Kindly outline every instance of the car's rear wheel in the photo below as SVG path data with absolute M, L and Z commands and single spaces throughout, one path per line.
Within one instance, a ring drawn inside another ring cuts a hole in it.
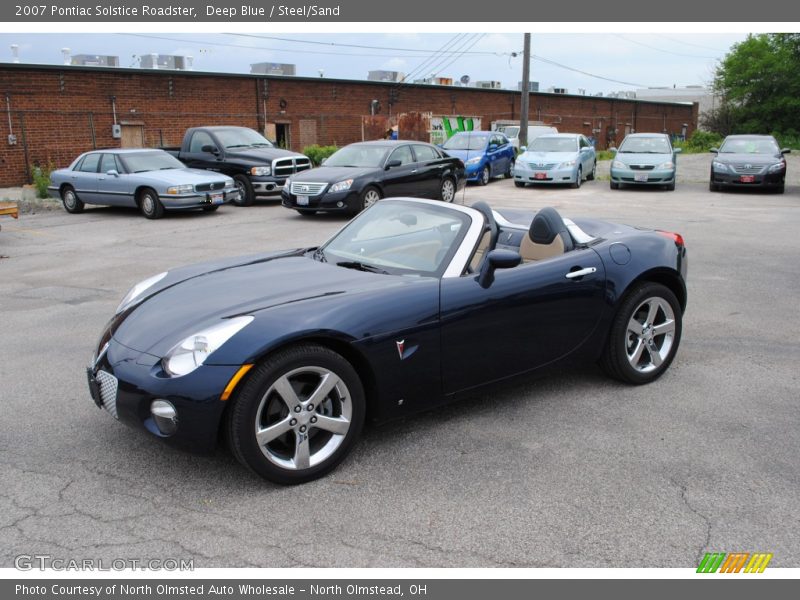
M 478 182 L 482 187 L 488 184 L 491 178 L 491 175 L 489 166 L 487 164 L 482 171 Z
M 635 286 L 624 298 L 614 318 L 600 364 L 607 374 L 619 380 L 633 384 L 645 384 L 653 381 L 662 375 L 672 362 L 680 342 L 682 327 L 682 314 L 680 304 L 671 290 L 661 284 L 650 282 L 644 282 Z
M 368 208 L 373 205 L 380 200 L 382 196 L 380 192 L 376 187 L 372 186 L 367 186 L 362 192 L 360 196 L 360 208 L 362 211 Z
M 446 177 L 441 183 L 440 192 L 440 199 L 445 202 L 451 203 L 454 199 L 456 194 L 454 181 L 450 177 Z
M 74 189 L 70 186 L 65 186 L 61 191 L 61 196 L 63 205 L 66 211 L 69 213 L 75 214 L 83 212 L 85 205 L 78 197 Z
M 149 219 L 158 219 L 162 217 L 164 213 L 164 207 L 155 191 L 149 188 L 144 188 L 139 195 L 139 207 L 142 214 Z
M 244 384 L 228 416 L 228 436 L 232 451 L 240 462 L 265 479 L 282 484 L 304 483 L 323 476 L 337 466 L 349 452 L 360 434 L 365 417 L 365 399 L 362 384 L 351 364 L 336 352 L 317 344 L 304 344 L 280 351 L 254 368 Z
M 239 198 L 233 203 L 239 206 L 249 206 L 253 204 L 255 197 L 255 193 L 252 185 L 248 177 L 242 174 L 238 174 L 233 177 L 236 186 L 239 192 Z

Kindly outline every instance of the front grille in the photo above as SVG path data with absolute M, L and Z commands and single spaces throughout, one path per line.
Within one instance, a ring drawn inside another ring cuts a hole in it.
M 636 165 L 632 164 L 628 166 L 633 170 L 653 170 L 655 167 L 655 165 Z
M 112 375 L 101 370 L 96 373 L 95 377 L 100 387 L 100 395 L 103 405 L 110 414 L 116 419 L 118 419 L 117 409 L 116 405 L 117 399 L 118 379 Z
M 300 172 L 311 168 L 311 164 L 310 159 L 302 156 L 300 157 L 291 157 L 275 159 L 272 163 L 272 172 L 275 177 L 287 177 L 297 172 Z
M 734 172 L 738 174 L 751 175 L 760 174 L 764 170 L 764 166 L 744 164 L 740 164 L 738 165 L 732 165 Z
M 548 170 L 553 169 L 556 165 L 556 163 L 528 163 L 528 165 L 531 169 L 544 170 Z
M 314 183 L 294 182 L 291 182 L 291 194 L 296 195 L 317 196 L 323 191 L 327 184 L 325 183 Z
M 215 182 L 206 184 L 199 184 L 195 186 L 196 191 L 200 192 L 204 192 L 216 190 L 220 190 L 225 188 L 225 184 L 223 180 L 219 182 Z

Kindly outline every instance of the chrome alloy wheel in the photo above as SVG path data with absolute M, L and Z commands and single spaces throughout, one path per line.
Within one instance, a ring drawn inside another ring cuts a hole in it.
M 660 367 L 669 356 L 674 342 L 676 326 L 674 313 L 670 304 L 664 299 L 660 297 L 652 297 L 644 300 L 637 307 L 628 323 L 626 337 L 626 352 L 629 363 L 636 370 L 642 373 L 649 373 Z
M 455 185 L 451 179 L 448 178 L 443 181 L 441 189 L 441 200 L 448 203 L 453 202 L 455 195 Z
M 363 200 L 363 205 L 364 209 L 368 208 L 373 205 L 380 200 L 380 195 L 378 191 L 374 189 L 369 189 L 365 194 Z
M 260 400 L 255 421 L 255 436 L 259 449 L 270 462 L 284 469 L 301 470 L 318 465 L 331 456 L 343 442 L 350 428 L 353 410 L 349 391 L 343 380 L 334 372 L 323 367 L 305 366 L 287 372 L 275 381 Z

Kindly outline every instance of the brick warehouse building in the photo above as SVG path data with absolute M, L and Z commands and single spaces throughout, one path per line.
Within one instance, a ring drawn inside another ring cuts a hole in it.
M 483 130 L 496 120 L 519 119 L 521 95 L 517 91 L 332 79 L 113 68 L 12 64 L 0 64 L 0 90 L 6 114 L 0 127 L 5 130 L 0 137 L 0 187 L 20 185 L 30 181 L 30 168 L 40 165 L 66 166 L 81 152 L 97 148 L 178 146 L 187 127 L 216 124 L 240 125 L 254 128 L 298 151 L 309 144 L 340 145 L 377 137 L 400 115 L 418 113 L 481 117 Z M 697 126 L 697 104 L 641 101 L 601 97 L 531 93 L 529 118 L 554 125 L 561 131 L 595 135 L 599 150 L 621 140 L 628 131 L 651 131 L 690 135 Z M 401 138 L 426 139 L 429 134 L 420 127 L 404 126 L 401 120 Z M 111 135 L 114 122 L 118 123 L 120 138 Z M 372 116 L 374 100 L 378 100 L 377 114 Z

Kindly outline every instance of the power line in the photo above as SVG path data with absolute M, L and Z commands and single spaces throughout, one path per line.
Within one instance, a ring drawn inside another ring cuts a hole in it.
M 531 58 L 538 61 L 571 71 L 575 72 L 594 78 L 606 81 L 630 86 L 643 88 L 648 86 L 644 84 L 628 82 L 594 74 L 562 64 L 547 58 L 532 54 Z
M 415 68 L 413 69 L 403 77 L 403 83 L 410 80 L 422 73 L 428 68 L 427 65 L 432 63 L 440 52 L 445 51 L 450 48 L 459 41 L 462 37 L 468 34 L 456 34 L 438 50 L 433 52 L 433 53 Z
M 460 54 L 452 58 L 446 65 L 442 66 L 436 74 L 440 73 L 449 67 L 457 61 L 462 58 L 468 53 L 469 49 L 475 46 L 487 34 L 480 34 L 467 48 L 467 49 Z
M 688 46 L 709 50 L 720 53 L 725 53 L 729 50 L 724 50 L 707 46 L 692 43 L 680 40 L 666 36 L 662 34 L 656 34 L 660 37 L 669 41 L 670 41 Z
M 637 41 L 629 39 L 619 34 L 613 34 L 614 36 L 627 42 L 651 49 L 660 52 L 677 56 L 694 58 L 709 59 L 715 59 L 718 57 L 709 56 L 705 56 L 681 53 L 676 52 L 662 49 L 657 47 L 653 46 Z

